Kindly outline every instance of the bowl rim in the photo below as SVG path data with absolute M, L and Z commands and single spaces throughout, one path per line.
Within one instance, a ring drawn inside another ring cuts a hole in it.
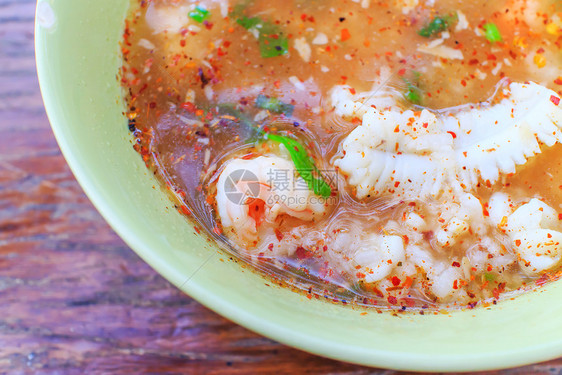
M 51 88 L 45 83 L 48 72 L 45 68 L 45 52 L 42 46 L 46 33 L 39 24 L 36 11 L 35 20 L 35 51 L 36 65 L 41 94 L 50 125 L 63 155 L 73 174 L 90 201 L 110 226 L 128 246 L 163 277 L 199 303 L 232 321 L 263 336 L 268 337 L 288 346 L 322 357 L 370 367 L 383 367 L 389 369 L 408 371 L 477 371 L 509 368 L 556 358 L 562 355 L 562 337 L 558 340 L 516 350 L 486 355 L 423 355 L 401 352 L 362 350 L 355 347 L 334 342 L 328 342 L 293 330 L 289 336 L 286 328 L 279 326 L 259 315 L 250 313 L 241 306 L 220 299 L 207 292 L 204 285 L 199 285 L 195 282 L 181 285 L 181 276 L 172 265 L 144 255 L 153 252 L 146 244 L 136 239 L 135 233 L 126 223 L 117 216 L 111 206 L 107 204 L 100 189 L 93 179 L 79 163 L 74 154 L 81 151 L 73 147 L 59 125 L 63 120 L 53 104 L 57 101 L 50 96 Z M 45 0 L 37 0 L 37 5 Z

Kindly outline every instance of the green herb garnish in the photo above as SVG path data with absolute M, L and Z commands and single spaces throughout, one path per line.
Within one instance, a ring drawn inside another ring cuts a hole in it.
M 495 281 L 496 277 L 494 274 L 490 273 L 485 273 L 484 276 L 485 280 L 489 282 Z
M 420 73 L 418 72 L 414 72 L 414 80 L 413 82 L 407 79 L 402 78 L 406 85 L 406 90 L 404 93 L 404 98 L 411 103 L 418 105 L 422 104 L 422 91 L 419 87 L 419 83 Z
M 269 140 L 283 144 L 288 151 L 299 175 L 304 179 L 308 186 L 315 194 L 326 198 L 330 196 L 332 191 L 330 186 L 324 179 L 303 145 L 295 139 L 280 135 L 272 134 L 268 134 L 267 137 Z
M 488 23 L 483 26 L 487 40 L 491 42 L 492 43 L 499 42 L 503 41 L 503 39 L 496 24 L 492 23 Z
M 284 103 L 277 98 L 273 97 L 269 97 L 261 94 L 256 98 L 255 106 L 259 108 L 265 109 L 278 114 L 283 114 L 286 116 L 291 116 L 294 110 L 294 105 Z
M 247 30 L 253 28 L 254 28 L 258 25 L 262 24 L 262 20 L 258 17 L 254 17 L 250 18 L 244 16 L 236 20 L 236 22 Z
M 287 136 L 265 133 L 263 129 L 253 120 L 246 116 L 243 112 L 239 110 L 232 104 L 223 104 L 218 106 L 219 113 L 229 115 L 237 118 L 239 123 L 245 127 L 250 133 L 250 139 L 256 141 L 263 137 L 275 142 L 283 144 L 288 151 L 298 173 L 305 181 L 310 189 L 317 195 L 327 198 L 331 195 L 331 188 L 315 165 L 313 160 L 309 155 L 304 146 L 296 140 Z
M 457 19 L 456 15 L 453 16 L 435 17 L 428 24 L 418 31 L 418 34 L 423 37 L 429 38 L 449 29 L 449 28 Z
M 421 92 L 421 90 L 416 86 L 409 82 L 407 82 L 407 90 L 404 95 L 405 99 L 407 100 L 413 104 L 415 104 L 420 105 L 422 101 Z
M 269 23 L 264 23 L 260 31 L 259 38 L 259 44 L 261 56 L 265 58 L 281 56 L 288 53 L 289 46 L 288 39 L 284 36 L 279 27 L 273 24 Z
M 258 17 L 253 17 L 249 18 L 246 16 L 241 16 L 235 21 L 241 26 L 248 30 L 253 29 L 257 30 L 258 34 L 258 40 L 261 56 L 265 58 L 281 56 L 287 54 L 289 46 L 288 39 L 287 37 L 283 35 L 282 29 L 278 26 L 268 21 L 265 21 Z
M 201 23 L 208 19 L 210 16 L 210 12 L 207 10 L 199 6 L 198 6 L 192 11 L 188 13 L 189 17 L 195 21 Z

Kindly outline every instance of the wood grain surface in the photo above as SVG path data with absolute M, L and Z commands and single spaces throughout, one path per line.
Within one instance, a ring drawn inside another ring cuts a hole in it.
M 43 107 L 36 76 L 33 43 L 33 24 L 35 4 L 33 0 L 0 0 L 0 373 L 68 374 L 99 373 L 142 374 L 147 373 L 241 374 L 296 373 L 319 374 L 393 374 L 393 371 L 371 369 L 320 358 L 282 345 L 257 335 L 222 318 L 174 288 L 134 254 L 106 224 L 85 196 L 66 165 L 52 134 Z M 562 359 L 507 371 L 504 374 L 562 374 Z

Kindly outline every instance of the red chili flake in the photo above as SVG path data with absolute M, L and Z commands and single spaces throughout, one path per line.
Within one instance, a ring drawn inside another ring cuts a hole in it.
M 460 263 L 456 261 L 455 260 L 452 264 L 453 267 L 460 267 Z
M 221 235 L 222 234 L 222 230 L 217 226 L 215 225 L 214 229 L 213 227 L 213 232 L 218 235 Z
M 356 277 L 362 279 L 360 278 L 365 278 L 366 276 L 364 273 L 358 272 L 356 273 Z
M 398 72 L 398 75 L 401 76 L 405 75 L 406 71 L 406 69 L 402 68 L 404 69 L 400 69 Z
M 540 47 L 542 48 L 539 48 L 536 52 L 537 54 L 541 54 L 545 52 L 544 48 Z
M 189 102 L 185 102 L 181 104 L 181 107 L 186 110 L 192 113 L 194 113 L 197 109 L 195 105 L 193 103 Z
M 277 240 L 280 241 L 283 239 L 283 234 L 279 229 L 275 229 L 275 232 L 274 230 Z
M 472 59 L 469 61 L 469 65 L 475 65 L 479 64 L 479 60 L 477 59 Z
M 400 125 L 397 125 L 394 130 L 395 133 L 398 133 L 400 131 L 399 126 Z
M 186 41 L 187 40 L 184 39 L 180 40 L 180 45 L 181 47 L 185 47 L 186 45 Z
M 515 242 L 515 244 L 518 248 L 521 244 L 521 240 L 517 239 Z
M 312 257 L 312 252 L 311 252 L 303 247 L 302 246 L 298 246 L 295 252 L 296 257 L 301 260 L 307 259 L 311 257 Z
M 562 220 L 562 213 L 559 213 L 558 216 L 558 220 Z
M 451 131 L 447 131 L 447 133 L 449 133 L 452 137 L 454 139 L 458 138 L 457 137 L 456 133 Z
M 259 227 L 263 219 L 265 211 L 265 203 L 263 200 L 259 199 L 252 199 L 248 204 L 248 215 L 252 218 L 253 218 L 256 224 L 256 228 Z
M 396 286 L 400 285 L 401 281 L 397 276 L 393 276 L 391 279 L 392 284 L 395 286 Z
M 458 281 L 456 278 L 453 283 L 453 289 L 456 289 L 454 290 L 458 289 Z
M 390 304 L 392 305 L 396 305 L 398 301 L 397 302 L 397 298 L 393 296 L 389 296 L 387 299 Z
M 543 286 L 549 279 L 548 275 L 545 272 L 540 278 L 535 281 L 536 285 L 541 286 Z
M 353 88 L 349 88 L 350 93 L 353 95 L 357 94 L 356 93 L 356 90 Z
M 557 97 L 553 95 L 551 95 L 550 100 L 551 102 L 557 106 L 558 106 L 560 102 L 560 98 Z
M 558 78 L 554 80 L 554 83 L 558 85 L 562 85 L 562 77 L 558 77 Z
M 256 153 L 250 153 L 248 154 L 247 154 L 243 156 L 242 157 L 243 160 L 250 160 L 258 156 L 258 154 Z
M 343 42 L 349 40 L 351 37 L 351 35 L 348 29 L 346 28 L 341 30 L 341 41 Z
M 188 216 L 192 214 L 191 213 L 188 207 L 184 205 L 183 205 L 179 207 L 181 208 L 180 209 L 183 214 Z
M 461 80 L 461 84 L 464 86 L 462 87 L 466 87 L 467 84 L 465 80 L 463 80 L 465 79 Z

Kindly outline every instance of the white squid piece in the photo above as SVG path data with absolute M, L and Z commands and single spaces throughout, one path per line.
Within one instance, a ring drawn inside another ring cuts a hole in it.
M 275 221 L 279 215 L 287 215 L 305 221 L 311 221 L 322 216 L 326 211 L 326 203 L 309 190 L 305 181 L 297 174 L 293 162 L 278 156 L 261 156 L 254 159 L 246 160 L 239 158 L 233 159 L 228 162 L 221 172 L 217 184 L 217 194 L 216 199 L 218 212 L 222 225 L 226 232 L 232 231 L 237 242 L 244 247 L 251 248 L 258 243 L 260 231 L 264 229 L 277 227 Z
M 500 174 L 516 173 L 516 166 L 525 164 L 529 158 L 541 152 L 541 143 L 549 147 L 562 140 L 562 111 L 558 104 L 559 97 L 554 91 L 533 83 L 524 84 L 512 83 L 504 93 L 507 97 L 495 105 L 451 113 L 443 118 L 445 130 L 455 134 L 454 148 L 456 154 L 459 177 L 464 185 L 471 187 L 477 184 L 479 180 L 488 181 L 493 184 L 498 181 Z
M 458 239 L 469 233 L 476 233 L 483 235 L 487 229 L 484 223 L 483 207 L 480 201 L 473 195 L 469 193 L 461 193 L 458 198 L 452 199 L 439 204 L 438 210 L 440 213 L 440 218 L 444 224 L 435 233 L 437 244 L 444 248 L 454 245 Z
M 521 269 L 528 275 L 535 275 L 548 270 L 559 264 L 562 257 L 562 232 L 560 232 L 560 223 L 557 212 L 551 207 L 536 198 L 531 199 L 528 203 L 522 205 L 513 212 L 509 197 L 502 193 L 495 193 L 491 198 L 489 203 L 490 211 L 495 213 L 490 215 L 490 220 L 506 233 L 511 241 Z
M 369 283 L 379 281 L 391 274 L 399 262 L 405 262 L 405 252 L 403 240 L 400 236 L 392 235 L 372 235 L 364 242 L 364 246 L 358 249 L 354 257 L 354 260 L 365 275 L 364 280 Z
M 533 83 L 513 83 L 502 92 L 505 98 L 498 103 L 442 113 L 439 117 L 427 110 L 421 112 L 401 111 L 398 102 L 388 110 L 379 110 L 361 103 L 350 104 L 349 96 L 335 90 L 331 97 L 337 112 L 348 115 L 350 111 L 362 116 L 362 125 L 353 130 L 340 146 L 340 151 L 333 162 L 348 178 L 348 183 L 356 188 L 358 198 L 388 194 L 413 199 L 423 199 L 429 196 L 436 196 L 449 188 L 458 191 L 471 191 L 480 180 L 492 184 L 498 181 L 501 174 L 515 173 L 517 165 L 524 165 L 529 158 L 541 152 L 541 145 L 551 146 L 562 141 L 562 110 L 559 106 L 560 97 L 553 91 Z M 388 93 L 383 93 L 385 105 Z
M 447 133 L 439 134 L 437 116 L 426 110 L 416 114 L 412 110 L 400 111 L 394 109 L 382 111 L 370 107 L 364 112 L 362 125 L 353 130 L 340 147 L 340 153 L 343 157 L 336 158 L 333 164 L 349 177 L 348 183 L 356 188 L 356 196 L 361 199 L 370 195 L 395 194 L 399 196 L 415 191 L 422 195 L 437 195 L 448 178 L 448 170 L 454 167 L 454 159 L 452 151 L 452 138 Z

